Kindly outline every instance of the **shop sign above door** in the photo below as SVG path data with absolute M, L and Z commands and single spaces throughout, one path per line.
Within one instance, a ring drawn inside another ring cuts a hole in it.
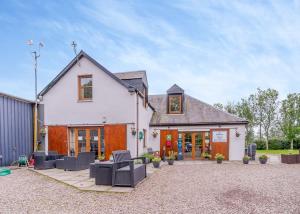
M 212 142 L 227 142 L 227 131 L 221 130 L 223 131 L 212 131 Z

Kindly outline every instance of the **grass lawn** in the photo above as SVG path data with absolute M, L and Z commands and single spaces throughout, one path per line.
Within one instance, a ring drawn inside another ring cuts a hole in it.
M 257 153 L 262 154 L 299 154 L 299 150 L 297 149 L 293 149 L 295 150 L 257 150 Z

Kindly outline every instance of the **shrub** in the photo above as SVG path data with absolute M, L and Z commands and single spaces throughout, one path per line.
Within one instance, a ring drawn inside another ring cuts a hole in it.
M 152 160 L 152 162 L 160 162 L 161 160 L 161 158 L 159 157 L 154 157 Z
M 264 154 L 264 155 L 259 156 L 260 161 L 261 160 L 265 160 L 268 159 L 268 156 Z
M 144 155 L 143 153 L 143 157 L 148 158 L 146 159 L 152 160 L 154 157 L 154 155 L 149 153 L 145 153 Z
M 206 158 L 211 159 L 211 155 L 207 152 L 205 152 L 200 155 L 204 158 Z
M 243 160 L 248 161 L 250 160 L 250 157 L 247 155 L 246 154 L 243 158 Z
M 168 155 L 167 160 L 175 160 L 176 158 L 177 153 L 173 151 L 169 151 L 169 157 Z
M 265 150 L 266 149 L 265 142 L 264 140 L 254 140 L 254 142 L 257 146 L 257 149 L 260 150 Z
M 225 158 L 223 154 L 218 153 L 215 155 L 215 159 L 218 160 L 224 160 L 224 158 Z

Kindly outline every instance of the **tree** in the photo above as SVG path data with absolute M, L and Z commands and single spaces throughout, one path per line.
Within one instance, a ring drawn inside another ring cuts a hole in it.
M 293 149 L 293 142 L 294 140 L 300 132 L 300 103 L 300 93 L 296 93 L 292 94 L 289 94 L 285 100 L 283 100 L 281 106 L 280 111 L 281 127 L 285 137 L 291 142 L 291 149 Z
M 253 110 L 253 109 L 250 97 L 247 99 L 241 99 L 241 101 L 237 103 L 236 108 L 235 106 L 237 116 L 238 116 L 247 120 L 248 121 L 248 125 L 246 127 L 246 141 L 248 145 L 252 140 L 254 136 L 254 131 L 253 129 L 255 125 L 255 119 L 254 115 L 255 113 Z
M 277 109 L 279 104 L 278 99 L 278 95 L 279 95 L 278 91 L 277 91 L 273 89 L 262 90 L 258 89 L 258 98 L 259 108 L 261 108 L 259 113 L 260 115 L 260 127 L 263 127 L 265 136 L 266 138 L 266 148 L 268 151 L 268 143 L 270 135 L 270 130 L 273 124 L 276 120 Z
M 224 106 L 224 110 L 229 113 L 234 115 L 238 115 L 237 114 L 236 106 L 234 102 L 229 102 Z
M 217 109 L 224 111 L 223 110 L 223 104 L 219 103 L 215 103 L 213 106 Z

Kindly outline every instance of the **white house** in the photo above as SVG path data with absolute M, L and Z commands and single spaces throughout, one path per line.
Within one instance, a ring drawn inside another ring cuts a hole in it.
M 241 160 L 244 153 L 245 135 L 245 128 L 247 121 L 216 109 L 211 106 L 185 94 L 183 89 L 176 85 L 172 86 L 165 95 L 148 95 L 148 84 L 146 71 L 139 71 L 119 73 L 112 73 L 84 52 L 82 50 L 40 93 L 40 106 L 46 131 L 45 140 L 45 150 L 55 150 L 62 154 L 78 153 L 84 151 L 94 151 L 105 155 L 106 159 L 110 157 L 112 150 L 129 149 L 134 157 L 143 154 L 149 147 L 156 151 L 160 151 L 162 155 L 171 150 L 178 151 L 177 145 L 178 137 L 182 140 L 184 158 L 198 159 L 203 152 L 208 152 L 212 154 L 223 153 L 228 160 Z

